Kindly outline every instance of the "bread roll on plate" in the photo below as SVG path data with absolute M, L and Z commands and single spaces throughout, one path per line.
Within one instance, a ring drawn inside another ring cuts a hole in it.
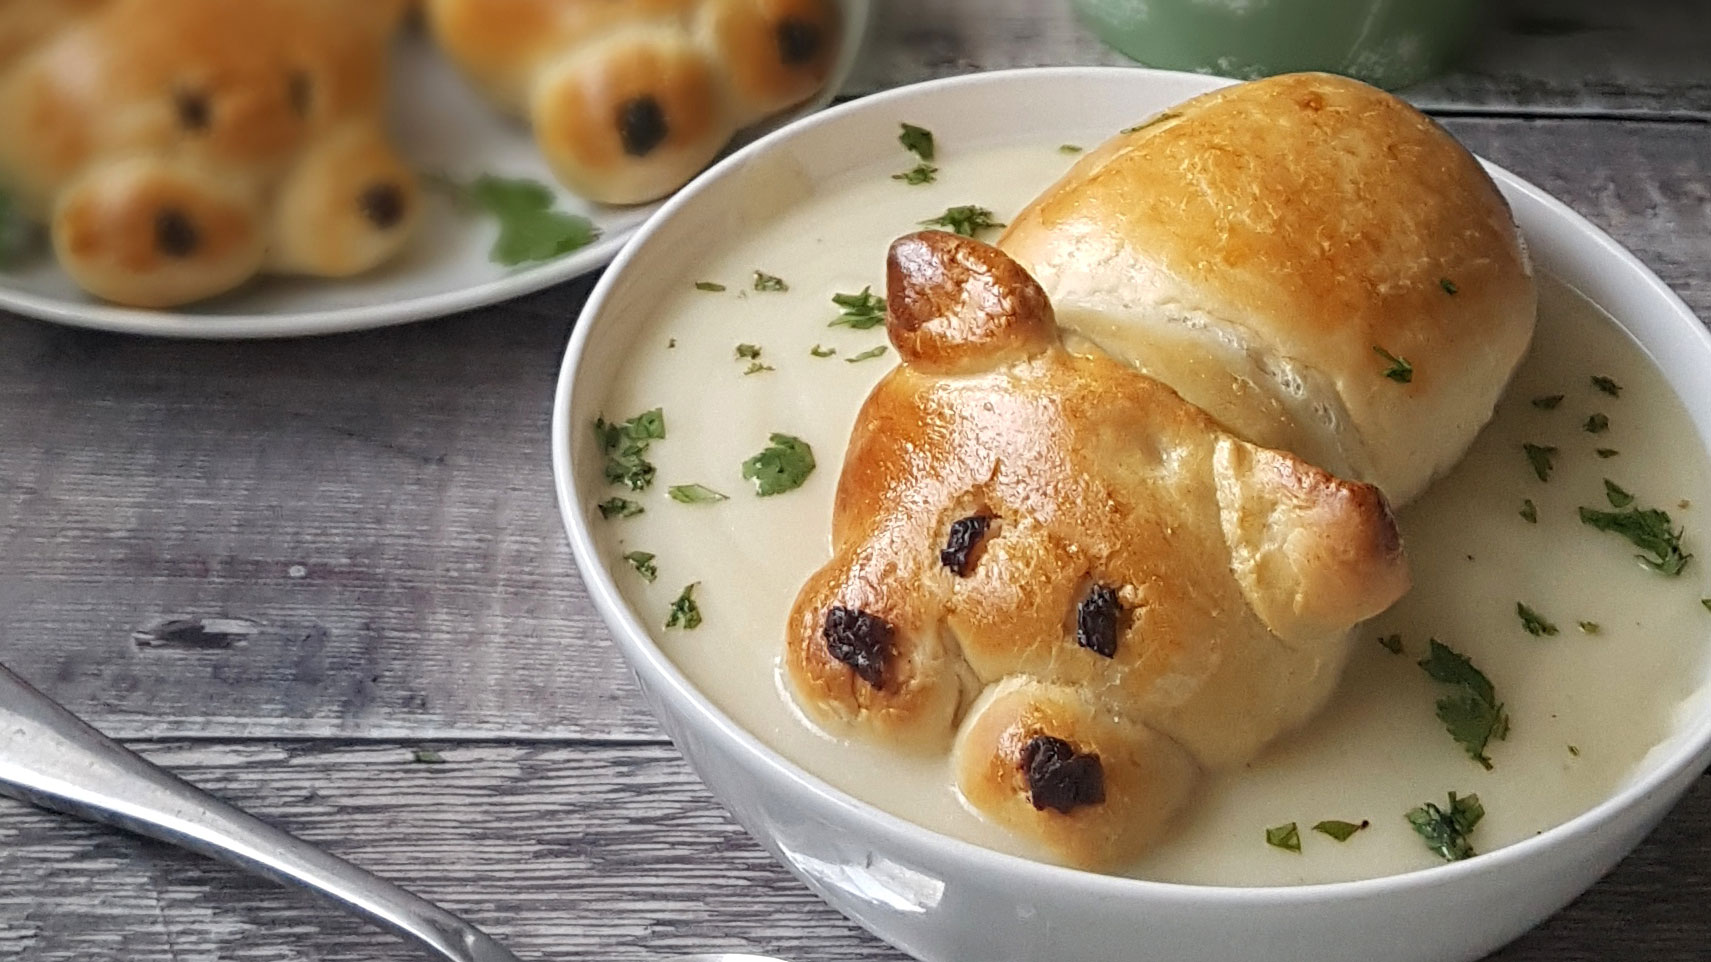
M 1063 348 L 1045 292 L 997 248 L 952 234 L 925 231 L 894 243 L 888 269 L 888 333 L 904 363 L 879 382 L 858 416 L 835 497 L 832 560 L 801 589 L 786 629 L 785 673 L 797 702 L 827 729 L 929 754 L 951 750 L 958 786 L 971 805 L 1072 864 L 1109 867 L 1136 856 L 1187 798 L 1202 769 L 1238 765 L 1318 710 L 1340 674 L 1352 625 L 1383 610 L 1407 589 L 1407 569 L 1391 513 L 1377 488 L 1336 478 L 1294 457 L 1239 440 L 1161 383 L 1101 354 L 1075 355 Z
M 1015 218 L 998 244 L 1039 278 L 1068 330 L 1168 384 L 1250 442 L 1291 451 L 1334 473 L 1375 483 L 1397 504 L 1408 502 L 1459 459 L 1485 422 L 1532 338 L 1537 295 L 1525 248 L 1504 199 L 1474 157 L 1437 124 L 1392 95 L 1350 79 L 1322 74 L 1293 74 L 1237 85 L 1192 99 L 1116 136 L 1086 156 Z

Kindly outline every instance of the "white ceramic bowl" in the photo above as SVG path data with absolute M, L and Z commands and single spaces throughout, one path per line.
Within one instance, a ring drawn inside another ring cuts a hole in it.
M 686 188 L 640 231 L 595 289 L 577 326 L 561 371 L 554 408 L 553 453 L 558 500 L 582 576 L 656 716 L 701 777 L 744 826 L 816 893 L 883 939 L 928 962 L 989 962 L 1048 959 L 1138 962 L 1446 962 L 1476 959 L 1527 930 L 1578 895 L 1632 849 L 1711 761 L 1711 710 L 1706 699 L 1614 797 L 1556 829 L 1473 859 L 1374 880 L 1297 887 L 1245 888 L 1164 884 L 1081 872 L 1011 857 L 930 832 L 864 804 L 810 776 L 739 728 L 684 679 L 621 596 L 589 533 L 595 503 L 607 494 L 587 425 L 599 410 L 636 328 L 625 320 L 649 309 L 661 297 L 653 278 L 679 276 L 679 261 L 706 238 L 732 226 L 757 160 L 768 170 L 793 170 L 814 184 L 895 153 L 893 131 L 901 114 L 962 145 L 989 146 L 1057 139 L 1093 144 L 1134 119 L 1220 84 L 1201 76 L 1135 69 L 1073 68 L 989 73 L 918 85 L 862 99 L 796 123 L 740 151 Z M 1653 356 L 1694 420 L 1701 442 L 1711 444 L 1711 395 L 1698 389 L 1711 369 L 1711 336 L 1667 286 L 1601 231 L 1536 188 L 1493 166 L 1540 267 L 1580 289 L 1614 316 Z

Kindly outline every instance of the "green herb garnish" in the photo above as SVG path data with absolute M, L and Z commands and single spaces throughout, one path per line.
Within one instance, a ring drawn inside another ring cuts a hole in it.
M 668 488 L 668 494 L 672 500 L 686 504 L 696 504 L 715 503 L 729 498 L 725 495 L 699 483 L 675 485 Z
M 1594 451 L 1598 457 L 1602 459 L 1606 459 L 1617 456 L 1620 452 L 1616 449 L 1604 448 L 1599 448 Z
M 1440 278 L 1439 284 L 1446 294 L 1453 295 L 1458 294 L 1458 287 L 1452 281 L 1447 278 Z
M 1570 754 L 1575 757 L 1579 757 L 1581 754 L 1581 750 L 1576 746 L 1571 744 L 1567 746 L 1567 748 Z
M 1590 635 L 1600 634 L 1601 628 L 1598 623 L 1590 621 L 1579 621 L 1578 624 L 1579 629 L 1582 633 Z
M 441 754 L 434 750 L 426 748 L 416 748 L 412 754 L 412 761 L 419 764 L 445 764 L 445 759 Z
M 1532 399 L 1531 404 L 1536 408 L 1542 410 L 1552 410 L 1558 407 L 1564 399 L 1566 395 L 1560 394 L 1543 396 Z
M 937 166 L 923 162 L 907 171 L 892 175 L 891 179 L 900 181 L 910 185 L 918 185 L 935 182 L 938 170 Z
M 758 373 L 776 371 L 774 366 L 757 361 L 752 361 L 743 372 L 743 376 L 753 375 Z
M 1560 632 L 1558 628 L 1524 603 L 1516 602 L 1516 612 L 1522 623 L 1524 630 L 1535 637 L 1556 635 Z
M 1295 853 L 1300 853 L 1301 849 L 1300 837 L 1296 823 L 1292 822 L 1287 824 L 1265 829 L 1266 844 Z
M 1340 820 L 1324 820 L 1314 825 L 1313 830 L 1326 835 L 1339 842 L 1345 842 L 1356 833 L 1369 827 L 1371 822 L 1363 819 L 1359 824 Z
M 752 289 L 758 292 L 783 292 L 788 291 L 788 284 L 781 278 L 756 269 L 753 273 Z
M 1400 634 L 1392 634 L 1387 636 L 1380 636 L 1376 639 L 1382 647 L 1394 654 L 1402 654 L 1404 650 L 1403 642 Z
M 1548 481 L 1554 466 L 1554 457 L 1559 450 L 1553 446 L 1543 446 L 1523 442 L 1522 447 L 1528 461 L 1540 481 Z
M 1692 555 L 1682 550 L 1681 542 L 1682 530 L 1673 528 L 1671 517 L 1663 510 L 1629 507 L 1623 511 L 1606 511 L 1582 506 L 1578 510 L 1580 520 L 1595 529 L 1623 536 L 1644 553 L 1635 557 L 1645 566 L 1662 574 L 1673 576 L 1679 575 Z M 1614 507 L 1630 505 L 1633 497 L 1607 480 L 1606 494 Z
M 1436 701 L 1436 714 L 1453 738 L 1462 745 L 1470 757 L 1489 771 L 1493 766 L 1485 751 L 1490 740 L 1505 740 L 1511 723 L 1503 705 L 1495 699 L 1494 687 L 1487 677 L 1475 667 L 1469 659 L 1431 638 L 1428 657 L 1417 664 L 1436 681 L 1454 686 L 1456 690 Z
M 597 506 L 603 518 L 609 520 L 615 517 L 620 518 L 628 518 L 643 514 L 643 505 L 625 498 L 615 496 L 600 502 Z
M 1583 429 L 1588 433 L 1601 433 L 1607 430 L 1609 425 L 1609 419 L 1604 413 L 1594 413 L 1587 418 L 1583 425 Z
M 709 281 L 698 281 L 693 284 L 696 290 L 707 292 L 723 292 L 727 290 L 726 286 L 720 283 Z
M 961 236 L 974 237 L 982 230 L 1002 227 L 1006 225 L 993 219 L 993 213 L 988 208 L 972 205 L 952 206 L 938 217 L 918 222 L 923 226 L 937 226 L 947 228 Z
M 1701 604 L 1709 611 L 1711 611 L 1711 598 L 1701 598 Z
M 887 350 L 886 346 L 881 345 L 845 359 L 847 363 L 856 363 L 879 357 L 885 354 Z
M 1405 814 L 1408 822 L 1423 839 L 1431 850 L 1450 862 L 1469 858 L 1477 854 L 1467 839 L 1486 814 L 1476 794 L 1459 797 L 1451 791 L 1448 795 L 1448 810 L 1442 809 L 1429 801 Z
M 651 553 L 640 551 L 632 551 L 623 555 L 624 559 L 629 562 L 637 573 L 646 581 L 651 583 L 656 580 L 658 572 L 654 563 L 655 555 Z
M 667 629 L 680 627 L 687 630 L 696 629 L 702 622 L 702 616 L 699 608 L 693 597 L 693 593 L 699 582 L 688 584 L 673 602 L 669 610 L 668 617 L 664 625 Z
M 1083 152 L 1084 148 L 1078 145 L 1066 143 L 1061 145 L 1057 148 L 1060 153 L 1069 154 L 1077 154 Z
M 818 358 L 824 358 L 834 356 L 838 351 L 834 348 L 827 348 L 817 344 L 809 351 L 811 355 Z
M 761 348 L 757 345 L 746 343 L 739 343 L 734 350 L 734 357 L 737 359 L 747 359 L 751 360 L 758 359 L 761 355 Z
M 1619 397 L 1623 387 L 1610 378 L 1605 376 L 1592 376 L 1590 380 L 1594 387 L 1606 394 L 1613 397 Z
M 1121 130 L 1121 134 L 1131 134 L 1180 115 L 1177 111 L 1162 111 L 1139 123 Z
M 830 300 L 842 310 L 839 316 L 827 326 L 845 326 L 859 330 L 866 330 L 885 323 L 886 302 L 883 297 L 873 294 L 870 287 L 865 287 L 857 294 L 835 293 Z
M 489 260 L 507 267 L 554 259 L 589 244 L 599 236 L 599 229 L 587 218 L 554 209 L 556 198 L 552 190 L 537 181 L 484 175 L 467 184 L 445 181 L 465 202 L 483 210 L 498 222 L 499 234 L 489 251 Z
M 33 244 L 36 232 L 33 226 L 24 217 L 8 194 L 0 190 L 0 268 L 8 267 L 17 262 Z
M 662 408 L 655 408 L 621 423 L 612 423 L 598 417 L 594 426 L 599 445 L 606 459 L 604 474 L 607 482 L 624 485 L 635 491 L 644 490 L 651 484 L 655 474 L 655 466 L 643 456 L 652 441 L 666 438 Z
M 798 438 L 788 435 L 775 433 L 770 435 L 769 446 L 742 463 L 742 476 L 753 482 L 758 496 L 765 497 L 787 492 L 801 486 L 817 466 L 810 445 Z
M 1635 499 L 1633 495 L 1607 478 L 1603 482 L 1607 499 L 1613 508 L 1625 508 L 1632 504 Z
M 1518 513 L 1527 523 L 1537 524 L 1537 512 L 1534 503 L 1529 499 L 1524 499 L 1522 507 Z
M 1382 373 L 1383 376 L 1399 383 L 1410 383 L 1413 376 L 1413 367 L 1407 360 L 1392 354 L 1383 348 L 1375 345 L 1372 349 L 1380 356 L 1390 364 Z
M 906 123 L 902 123 L 898 141 L 907 150 L 915 154 L 923 161 L 931 161 L 935 159 L 935 147 L 933 134 L 927 129 Z

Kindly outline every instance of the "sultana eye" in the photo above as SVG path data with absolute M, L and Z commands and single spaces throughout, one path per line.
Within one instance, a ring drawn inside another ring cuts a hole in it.
M 198 132 L 206 130 L 211 123 L 211 106 L 205 93 L 191 90 L 179 90 L 174 95 L 174 108 L 179 125 L 187 131 Z
M 313 92 L 313 84 L 307 72 L 300 70 L 295 70 L 288 77 L 288 101 L 293 111 L 300 117 L 307 117 L 312 106 Z

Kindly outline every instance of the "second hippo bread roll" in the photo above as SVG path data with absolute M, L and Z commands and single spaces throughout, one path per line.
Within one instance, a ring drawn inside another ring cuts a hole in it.
M 1532 338 L 1537 295 L 1525 249 L 1504 198 L 1473 156 L 1439 126 L 1399 99 L 1359 82 L 1323 74 L 1293 74 L 1229 87 L 1195 98 L 1123 133 L 1085 157 L 1017 217 L 998 244 L 1031 271 L 1052 298 L 1064 327 L 1169 385 L 1250 442 L 1291 451 L 1328 470 L 1376 484 L 1397 504 L 1408 502 L 1459 459 L 1485 422 Z
M 805 100 L 827 82 L 837 51 L 841 21 L 831 0 L 429 0 L 429 21 L 439 44 L 480 89 L 499 106 L 530 121 L 543 154 L 562 183 L 592 199 L 612 204 L 653 200 L 676 189 L 707 165 L 738 129 Z

